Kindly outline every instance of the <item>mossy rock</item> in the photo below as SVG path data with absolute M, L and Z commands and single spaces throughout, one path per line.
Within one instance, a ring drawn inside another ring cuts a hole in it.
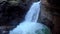
M 43 27 L 45 28 L 40 29 L 35 31 L 36 34 L 51 34 L 51 32 L 49 28 L 45 26 Z
M 11 5 L 14 5 L 15 6 L 19 4 L 19 2 L 17 1 L 9 1 L 10 6 Z

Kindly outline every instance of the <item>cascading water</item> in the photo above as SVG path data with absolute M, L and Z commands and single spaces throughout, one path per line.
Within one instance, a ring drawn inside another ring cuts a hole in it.
M 39 13 L 40 9 L 40 4 L 39 3 L 41 2 L 35 2 L 37 3 L 33 3 L 30 9 L 27 13 L 25 17 L 25 21 L 24 21 L 18 25 L 15 29 L 11 30 L 9 34 L 50 34 L 50 32 L 49 28 L 48 28 L 44 25 L 40 23 L 37 23 Z
M 32 4 L 32 5 L 30 9 L 27 13 L 25 17 L 25 21 L 30 21 L 37 22 L 40 9 L 40 4 L 39 3 L 41 2 L 39 2 Z

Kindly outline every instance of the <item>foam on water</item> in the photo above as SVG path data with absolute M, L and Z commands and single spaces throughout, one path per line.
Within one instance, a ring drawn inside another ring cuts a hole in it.
M 50 34 L 50 30 L 44 25 L 40 23 L 31 22 L 27 21 L 25 21 L 23 22 L 14 29 L 15 30 L 10 31 L 10 34 Z M 46 32 L 44 31 L 47 30 Z

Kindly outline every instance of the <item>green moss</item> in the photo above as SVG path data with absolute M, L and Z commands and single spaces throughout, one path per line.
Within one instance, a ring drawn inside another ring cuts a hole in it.
M 51 32 L 49 28 L 45 26 L 44 27 L 42 30 L 45 34 L 51 34 Z
M 41 33 L 46 34 L 51 34 L 50 29 L 45 26 L 43 27 L 45 28 L 40 29 L 35 31 L 36 34 L 43 34 Z
M 36 30 L 35 33 L 37 34 L 41 34 L 41 31 L 40 30 Z

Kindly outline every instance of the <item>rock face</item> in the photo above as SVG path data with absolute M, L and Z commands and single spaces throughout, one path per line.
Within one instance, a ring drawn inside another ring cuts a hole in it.
M 60 3 L 59 0 L 42 0 L 41 4 L 42 2 L 41 10 L 39 18 L 41 18 L 39 20 L 40 22 L 44 22 L 42 23 L 46 25 L 51 28 L 52 28 L 52 30 L 53 34 L 59 34 L 60 32 L 60 27 L 59 29 L 60 25 L 59 27 L 60 23 L 60 17 L 59 19 L 60 15 L 60 12 L 57 11 L 60 11 L 60 7 L 58 3 Z M 51 3 L 51 1 L 52 1 L 52 2 Z M 41 20 L 42 21 L 40 21 L 40 20 Z
M 7 3 L 9 2 L 2 2 L 0 5 L 0 30 L 1 32 L 0 33 L 4 34 L 2 32 L 5 30 L 10 31 L 8 30 L 12 30 L 10 28 L 12 28 L 13 29 L 15 27 L 17 26 L 15 25 L 17 25 L 24 20 L 25 15 L 27 11 L 27 9 L 23 6 L 25 5 L 20 6 L 20 5 L 15 6 L 11 6 Z M 5 27 L 3 31 L 1 27 L 2 25 L 4 27 L 5 25 Z M 9 26 L 10 27 L 9 29 L 7 26 Z M 15 26 L 13 27 L 11 27 L 10 26 Z
M 45 3 L 48 7 L 48 3 L 44 0 L 42 0 L 40 9 L 40 13 L 39 16 L 38 21 L 48 26 L 48 27 L 52 29 L 52 24 L 53 26 L 52 20 L 52 16 L 49 10 L 47 8 L 46 10 Z
M 27 11 L 27 9 L 23 6 L 25 5 L 19 6 L 21 5 L 13 6 L 9 5 L 8 2 L 2 2 L 0 5 L 0 31 L 1 31 L 0 33 L 4 34 L 2 32 L 5 31 L 8 31 L 12 29 L 17 26 L 18 24 L 24 20 L 25 15 Z M 3 31 L 1 27 L 1 26 L 5 27 Z M 6 27 L 9 26 L 11 28 Z M 13 25 L 14 27 L 12 27 Z M 7 33 L 8 32 L 6 32 L 6 33 Z
M 53 16 L 54 19 L 53 20 L 54 25 L 53 32 L 55 34 L 60 34 L 60 16 Z
M 17 19 L 20 18 L 20 19 L 24 17 L 23 15 L 25 14 L 26 10 L 26 9 L 22 7 L 24 6 L 9 6 L 9 4 L 5 2 L 5 5 L 4 2 L 2 6 L 1 4 L 0 7 L 1 10 L 0 11 L 1 13 L 0 22 L 2 26 L 2 23 L 8 25 L 9 25 L 8 23 L 10 20 L 10 23 L 12 19 L 13 20 L 17 18 Z
M 40 17 L 39 21 L 40 19 L 40 23 L 41 22 L 51 28 L 53 24 L 52 21 L 52 14 L 51 16 L 50 12 L 46 12 L 45 10 L 46 9 L 41 6 L 41 10 L 40 14 L 39 18 Z

